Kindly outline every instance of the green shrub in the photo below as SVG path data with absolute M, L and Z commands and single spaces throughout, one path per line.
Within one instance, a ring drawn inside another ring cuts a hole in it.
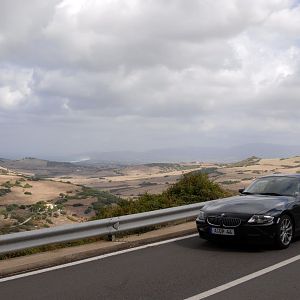
M 22 187 L 25 188 L 31 188 L 33 187 L 29 184 L 27 183 Z
M 21 187 L 21 181 L 20 180 L 16 180 L 15 182 L 15 186 L 17 186 Z
M 0 191 L 0 196 L 3 196 L 11 192 L 11 189 L 9 188 L 3 188 L 5 189 L 1 188 Z
M 68 201 L 68 199 L 66 198 L 61 198 L 63 199 L 58 199 L 55 203 L 55 204 L 60 205 Z
M 2 186 L 8 189 L 12 188 L 14 185 L 14 184 L 9 181 L 5 181 L 7 182 L 1 184 L 1 186 Z
M 84 212 L 84 214 L 89 214 L 92 210 L 92 208 L 88 207 Z
M 16 204 L 11 204 L 6 206 L 6 211 L 9 212 L 10 212 L 18 208 L 18 205 Z
M 83 186 L 82 185 L 82 190 L 77 192 L 75 195 L 71 195 L 67 196 L 69 200 L 70 199 L 74 199 L 83 200 L 89 198 L 96 198 L 95 202 L 92 203 L 92 206 L 96 211 L 105 206 L 108 205 L 119 202 L 120 198 L 108 192 L 95 189 Z
M 219 171 L 217 167 L 210 167 L 208 168 L 203 168 L 200 170 L 192 171 L 192 173 L 200 173 L 209 175 L 212 174 L 219 175 L 223 175 L 224 173 Z
M 206 174 L 196 172 L 192 172 L 182 176 L 180 180 L 161 194 L 155 195 L 146 193 L 140 196 L 140 198 L 136 200 L 126 200 L 120 199 L 118 203 L 116 204 L 98 208 L 97 214 L 96 218 L 105 218 L 137 213 L 155 210 L 165 208 L 200 202 L 211 200 L 228 196 L 230 196 L 229 192 L 225 191 L 221 186 L 214 182 L 210 181 Z
M 44 211 L 47 209 L 46 202 L 42 201 L 40 201 L 32 205 L 31 206 L 30 208 L 31 212 L 36 213 Z

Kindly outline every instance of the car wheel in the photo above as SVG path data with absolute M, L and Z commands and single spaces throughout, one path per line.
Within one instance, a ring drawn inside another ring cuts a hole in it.
M 283 249 L 288 248 L 290 244 L 292 241 L 294 233 L 294 227 L 293 222 L 290 216 L 286 215 L 282 215 L 278 224 L 276 240 L 276 244 L 279 249 Z

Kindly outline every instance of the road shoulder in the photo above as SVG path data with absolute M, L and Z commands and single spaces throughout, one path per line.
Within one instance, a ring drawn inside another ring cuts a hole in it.
M 65 248 L 19 257 L 4 260 L 0 261 L 0 278 L 43 268 L 50 267 L 75 261 L 87 258 L 121 250 L 159 241 L 191 234 L 196 232 L 195 221 L 167 227 L 166 227 L 141 234 L 132 235 L 117 239 L 112 242 L 103 240 L 93 243 L 77 246 Z

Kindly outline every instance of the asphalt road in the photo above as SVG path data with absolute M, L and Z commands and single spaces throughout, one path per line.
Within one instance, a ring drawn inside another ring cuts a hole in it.
M 90 262 L 0 283 L 0 299 L 10 300 L 61 299 L 184 299 L 212 289 L 300 254 L 300 240 L 293 243 L 289 249 L 278 251 L 269 247 L 255 246 L 214 244 L 201 240 L 197 236 L 161 245 L 113 256 Z M 256 299 L 300 299 L 300 259 L 285 266 L 206 298 L 210 300 L 221 299 Z

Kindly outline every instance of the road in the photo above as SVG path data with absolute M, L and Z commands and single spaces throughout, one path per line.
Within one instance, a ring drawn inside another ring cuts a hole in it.
M 212 291 L 212 295 L 204 298 L 209 300 L 224 299 L 234 300 L 239 299 L 300 299 L 300 255 L 300 241 L 296 241 L 288 249 L 279 251 L 269 247 L 240 245 L 222 245 L 214 244 L 201 240 L 196 236 L 192 236 L 166 243 L 149 246 L 145 246 L 130 252 L 123 251 L 117 255 L 109 256 L 102 256 L 95 260 L 70 266 L 64 266 L 59 269 L 51 270 L 33 275 L 28 274 L 23 277 L 14 277 L 6 281 L 0 280 L 0 291 L 1 299 L 10 300 L 61 299 L 184 299 L 201 294 L 207 291 Z M 294 261 L 271 271 L 265 274 L 235 285 L 216 294 L 215 288 L 240 279 L 245 276 L 285 261 L 292 257 Z

